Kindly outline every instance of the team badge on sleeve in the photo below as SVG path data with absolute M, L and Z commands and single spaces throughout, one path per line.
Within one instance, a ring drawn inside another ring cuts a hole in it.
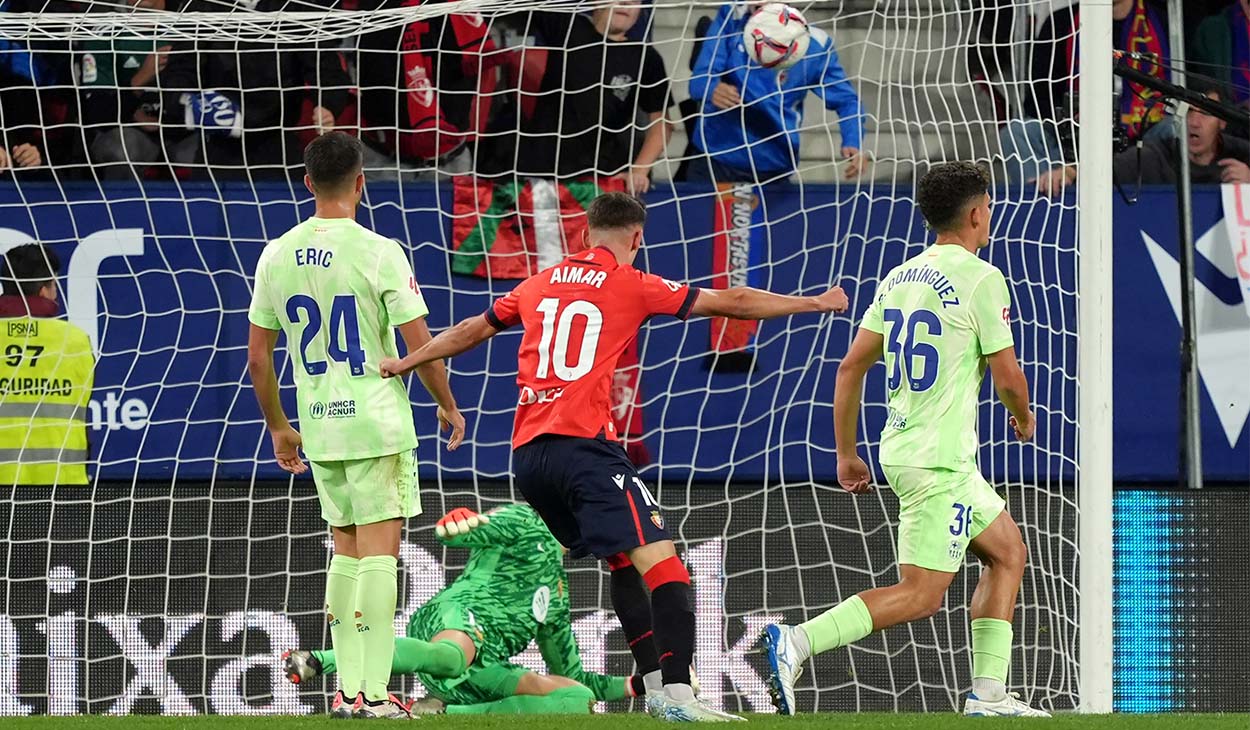
M 1011 312 L 1010 307 L 1004 307 L 1002 310 L 1002 318 L 1005 323 L 1010 323 L 1011 319 Z

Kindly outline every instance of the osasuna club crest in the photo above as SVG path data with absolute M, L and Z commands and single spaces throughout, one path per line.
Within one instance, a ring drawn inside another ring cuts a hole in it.
M 650 518 L 652 522 L 656 527 L 660 529 L 664 529 L 664 521 L 662 515 L 657 511 L 652 511 Z

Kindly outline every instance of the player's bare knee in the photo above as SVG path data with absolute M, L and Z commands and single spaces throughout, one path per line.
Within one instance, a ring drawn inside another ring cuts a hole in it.
M 1012 541 L 1006 551 L 1004 563 L 1006 568 L 1019 575 L 1023 575 L 1028 559 L 1028 550 L 1022 538 L 1020 538 Z
M 934 616 L 944 607 L 945 593 L 939 593 L 935 595 L 924 595 L 920 596 L 916 604 L 915 614 L 913 620 L 920 620 L 930 618 Z
M 676 555 L 675 544 L 670 540 L 663 540 L 658 542 L 646 544 L 630 550 L 627 554 L 629 559 L 640 574 L 644 575 L 655 565 Z
M 356 540 L 356 535 L 355 526 L 350 526 L 338 527 L 332 526 L 331 530 L 335 554 L 355 558 L 359 557 Z
M 945 594 L 952 574 L 943 573 L 927 570 L 912 569 L 904 570 L 902 579 L 898 585 L 905 593 L 908 610 L 907 620 L 919 620 L 931 617 L 941 610 L 945 601 Z
M 464 655 L 466 667 L 473 664 L 476 654 L 476 647 L 471 637 L 467 634 L 461 631 L 448 629 L 436 633 L 430 640 L 431 643 L 436 643 L 442 641 L 450 642 L 459 647 Z

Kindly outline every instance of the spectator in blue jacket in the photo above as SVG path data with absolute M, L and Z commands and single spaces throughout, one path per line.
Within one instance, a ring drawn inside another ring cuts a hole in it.
M 725 182 L 767 182 L 787 179 L 798 167 L 803 101 L 808 93 L 817 93 L 838 116 L 845 179 L 856 178 L 864 168 L 865 158 L 861 153 L 863 111 L 859 97 L 840 64 L 829 34 L 812 26 L 810 45 L 803 59 L 787 70 L 766 69 L 750 59 L 743 42 L 743 33 L 748 17 L 759 3 L 736 3 L 724 4 L 717 12 L 695 63 L 689 87 L 691 98 L 699 102 L 702 112 L 695 125 L 692 145 L 706 157 L 692 161 L 686 179 Z

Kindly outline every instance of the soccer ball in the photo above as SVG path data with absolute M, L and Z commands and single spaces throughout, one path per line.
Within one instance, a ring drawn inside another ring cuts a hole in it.
M 800 12 L 789 6 L 781 3 L 765 3 L 749 18 L 744 31 L 744 41 L 747 52 L 751 58 L 765 68 L 780 69 L 788 68 L 799 62 L 806 53 L 810 40 L 808 24 Z

